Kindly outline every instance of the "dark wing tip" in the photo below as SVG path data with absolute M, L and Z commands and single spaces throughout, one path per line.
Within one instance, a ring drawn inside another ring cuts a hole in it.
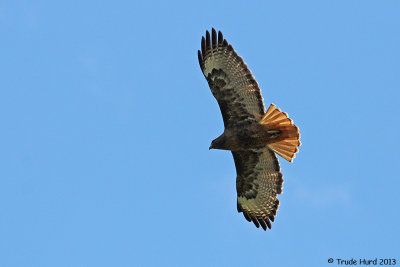
M 265 219 L 265 223 L 266 223 L 269 229 L 271 229 L 272 226 L 269 220 L 267 219 Z
M 213 49 L 217 47 L 217 34 L 215 29 L 213 27 L 212 30 L 212 47 Z
M 219 31 L 218 34 L 218 44 L 222 44 L 224 39 L 223 40 L 223 35 L 221 31 Z
M 264 231 L 265 231 L 272 228 L 272 226 L 271 222 L 274 222 L 274 216 L 272 215 L 266 215 L 269 217 L 259 217 L 252 215 L 245 211 L 243 211 L 243 214 L 246 220 L 250 222 L 254 222 L 252 223 L 258 228 L 261 226 Z M 275 212 L 276 214 L 276 211 Z
M 273 214 L 275 217 L 279 206 L 279 201 L 277 198 L 276 200 L 273 207 Z
M 239 212 L 243 212 L 243 214 L 245 218 L 248 222 L 253 222 L 254 225 L 258 228 L 261 226 L 264 231 L 265 231 L 272 228 L 272 226 L 271 222 L 274 222 L 274 215 L 276 215 L 276 211 L 278 206 L 279 206 L 279 200 L 276 200 L 274 204 L 272 212 L 274 214 L 264 214 L 260 216 L 258 216 L 254 214 L 252 214 L 247 211 L 242 209 L 242 208 L 239 203 L 238 206 L 238 210 Z
M 256 218 L 252 216 L 252 218 L 251 216 L 252 221 L 257 228 L 261 227 L 260 226 L 260 225 L 257 218 Z
M 267 226 L 265 222 L 261 219 L 260 221 L 259 219 L 259 222 L 265 232 L 267 230 Z
M 206 34 L 206 49 L 207 51 L 211 49 L 211 40 L 210 33 L 207 29 Z
M 274 222 L 274 216 L 272 215 L 268 215 L 270 221 Z
M 205 58 L 206 50 L 206 42 L 204 36 L 202 36 L 201 45 L 202 57 Z
M 198 56 L 199 64 L 201 68 L 202 71 L 203 69 L 203 61 L 202 54 L 200 50 L 198 50 Z
M 212 27 L 211 34 L 207 29 L 205 36 L 202 37 L 201 44 L 201 53 L 204 65 L 204 61 L 207 57 L 211 50 L 217 48 L 218 46 L 222 47 L 226 47 L 228 46 L 228 42 L 223 37 L 222 31 L 218 31 L 218 34 L 217 31 L 213 28 Z M 231 47 L 227 49 L 233 50 L 232 46 L 229 46 Z
M 247 212 L 243 212 L 245 219 L 250 222 L 252 221 L 250 217 Z
M 237 200 L 237 210 L 239 213 L 243 211 L 242 207 L 241 206 Z

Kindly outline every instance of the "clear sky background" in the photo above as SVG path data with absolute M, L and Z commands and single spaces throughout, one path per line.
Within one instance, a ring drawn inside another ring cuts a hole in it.
M 400 133 L 400 1 L 394 1 L 190 1 L 24 1 L 0 1 L 0 266 L 338 266 L 327 262 L 329 258 L 355 259 L 395 258 L 400 265 L 399 203 L 400 199 L 400 145 L 398 140 Z M 293 165 L 280 159 L 285 182 L 276 220 L 268 232 L 257 229 L 236 211 L 235 167 L 231 154 L 225 151 L 208 150 L 209 144 L 224 130 L 221 114 L 198 65 L 197 58 L 201 37 L 211 26 L 220 30 L 246 62 L 258 81 L 266 104 L 274 103 L 289 114 L 300 128 L 302 145 Z

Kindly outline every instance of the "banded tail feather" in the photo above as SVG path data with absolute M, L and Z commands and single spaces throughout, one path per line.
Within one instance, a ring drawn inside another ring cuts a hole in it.
M 295 154 L 299 151 L 297 146 L 301 146 L 299 129 L 288 116 L 287 112 L 283 112 L 272 103 L 261 120 L 261 124 L 268 125 L 274 131 L 279 130 L 280 134 L 276 141 L 269 144 L 268 145 L 269 148 L 288 161 L 292 162 L 295 157 Z

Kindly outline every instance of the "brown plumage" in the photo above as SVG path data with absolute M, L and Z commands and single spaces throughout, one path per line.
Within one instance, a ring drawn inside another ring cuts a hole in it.
M 280 166 L 275 152 L 289 161 L 293 160 L 300 144 L 300 137 L 299 130 L 288 117 L 287 113 L 282 112 L 272 103 L 266 112 L 259 86 L 242 58 L 238 56 L 234 49 L 223 37 L 222 33 L 213 29 L 211 34 L 207 31 L 201 42 L 201 48 L 198 52 L 199 64 L 212 92 L 218 103 L 222 114 L 225 128 L 224 133 L 212 142 L 210 148 L 230 150 L 233 156 L 237 173 L 237 191 L 238 197 L 237 206 L 238 212 L 243 212 L 244 216 L 249 222 L 253 222 L 257 227 L 261 226 L 265 230 L 271 227 L 271 220 L 273 223 L 279 204 L 277 194 L 282 193 L 283 176 L 280 170 Z

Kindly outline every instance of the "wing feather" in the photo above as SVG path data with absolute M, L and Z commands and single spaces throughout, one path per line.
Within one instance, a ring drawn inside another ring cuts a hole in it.
M 207 80 L 211 90 L 220 107 L 224 122 L 225 127 L 228 128 L 244 124 L 249 124 L 260 120 L 265 111 L 263 100 L 259 86 L 246 64 L 233 48 L 223 37 L 222 33 L 212 29 L 212 35 L 206 30 L 206 38 L 202 37 L 201 46 L 201 51 L 198 52 L 199 63 L 202 71 Z
M 237 189 L 238 199 L 237 201 L 238 211 L 243 213 L 246 219 L 253 222 L 258 228 L 260 224 L 264 230 L 271 227 L 271 221 L 273 222 L 279 205 L 279 201 L 276 196 L 282 192 L 283 179 L 278 160 L 274 152 L 267 148 L 255 150 L 257 149 L 236 152 L 232 152 L 234 159 L 237 172 Z

